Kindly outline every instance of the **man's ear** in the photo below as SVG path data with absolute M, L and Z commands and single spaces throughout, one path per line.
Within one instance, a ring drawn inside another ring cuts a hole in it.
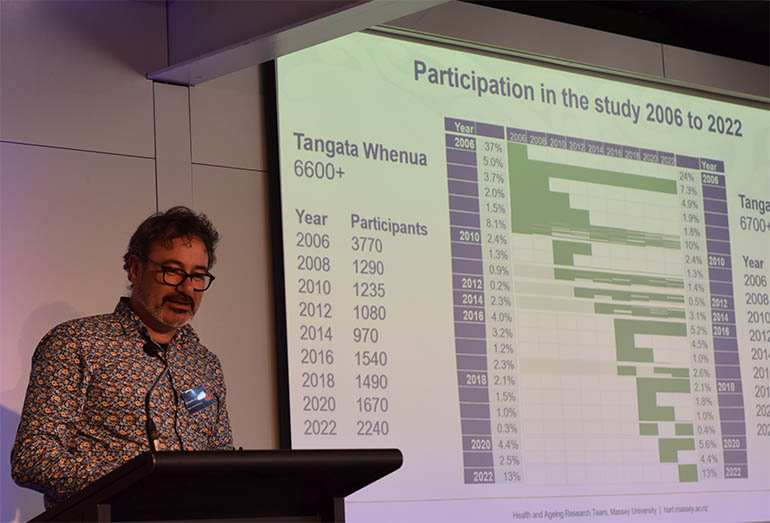
M 128 262 L 128 273 L 130 282 L 135 285 L 141 273 L 142 268 L 141 261 L 138 256 L 134 255 L 130 255 Z

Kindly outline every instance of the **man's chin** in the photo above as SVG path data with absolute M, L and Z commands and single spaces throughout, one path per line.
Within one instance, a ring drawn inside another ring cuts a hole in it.
M 157 309 L 153 311 L 153 315 L 158 322 L 169 328 L 179 328 L 187 324 L 192 318 L 194 314 L 190 311 L 184 312 L 177 312 L 166 307 L 159 310 Z
M 188 323 L 192 318 L 192 313 L 187 313 L 181 314 L 179 313 L 165 314 L 161 321 L 168 327 L 177 328 L 181 327 Z

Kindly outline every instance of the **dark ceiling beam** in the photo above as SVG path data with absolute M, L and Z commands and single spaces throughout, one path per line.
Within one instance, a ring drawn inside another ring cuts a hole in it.
M 445 0 L 229 0 L 176 0 L 168 4 L 169 50 L 169 67 L 146 75 L 152 80 L 184 85 L 193 85 L 306 48 L 310 46 L 445 3 Z

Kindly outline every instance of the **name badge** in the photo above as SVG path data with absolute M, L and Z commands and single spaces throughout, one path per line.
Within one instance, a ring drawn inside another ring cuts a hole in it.
M 202 386 L 199 386 L 183 392 L 182 396 L 185 406 L 190 414 L 194 414 L 206 408 L 212 404 L 215 398 Z

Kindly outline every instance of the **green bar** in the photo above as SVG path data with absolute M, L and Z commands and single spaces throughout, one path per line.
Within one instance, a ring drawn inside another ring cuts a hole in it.
M 678 460 L 678 451 L 683 450 L 695 450 L 694 438 L 661 438 L 659 441 L 659 451 L 660 461 L 663 463 L 676 463 Z
M 658 192 L 677 195 L 676 182 L 672 180 L 592 168 L 582 167 L 527 159 L 527 145 L 508 142 L 509 160 L 524 164 L 531 169 L 546 174 L 550 177 L 573 180 L 618 187 Z
M 659 429 L 657 423 L 640 423 L 639 425 L 640 431 L 640 435 L 645 436 L 657 436 L 659 433 Z
M 594 271 L 574 269 L 555 268 L 554 273 L 555 279 L 573 281 L 577 279 L 591 280 L 595 282 L 602 283 L 627 286 L 634 285 L 641 285 L 662 287 L 681 288 L 685 287 L 682 279 L 675 278 L 655 277 L 640 276 L 631 274 L 611 273 L 600 271 Z
M 690 393 L 690 384 L 688 379 L 660 378 L 645 378 L 637 377 L 637 394 L 639 417 L 639 421 L 675 421 L 675 412 L 673 407 L 667 406 L 659 406 L 657 403 L 657 393 Z
M 518 233 L 566 236 L 589 241 L 601 241 L 636 246 L 656 246 L 672 249 L 680 249 L 679 236 L 668 235 L 603 226 L 591 225 L 588 210 L 570 208 L 568 194 L 550 191 L 549 178 L 567 179 L 676 195 L 676 185 L 674 181 L 657 178 L 527 159 L 527 145 L 508 143 L 508 153 L 512 210 L 512 231 Z
M 553 254 L 554 264 L 559 265 L 565 265 L 574 266 L 574 254 L 588 255 L 592 255 L 592 249 L 590 244 L 557 240 L 553 240 Z
M 645 247 L 652 246 L 671 249 L 680 249 L 679 236 L 667 235 L 602 226 L 577 226 L 571 223 L 555 223 L 548 234 L 561 237 L 567 236 L 586 241 L 599 241 L 609 243 L 616 243 L 636 247 Z
M 675 435 L 680 436 L 690 436 L 694 435 L 694 425 L 690 423 L 675 423 Z
M 684 303 L 684 295 L 625 291 L 606 289 L 576 287 L 574 290 L 574 296 L 580 298 L 595 298 L 598 296 L 608 297 L 614 301 L 658 301 L 674 303 Z
M 664 336 L 686 336 L 686 324 L 682 323 L 621 319 L 614 319 L 616 351 L 618 361 L 637 362 L 653 362 L 653 348 L 636 347 L 634 338 L 635 334 L 644 334 Z
M 637 375 L 637 371 L 636 367 L 632 366 L 618 366 L 617 369 L 617 374 L 620 376 L 635 376 Z
M 689 378 L 689 368 L 676 368 L 660 367 L 656 367 L 652 370 L 657 374 L 668 374 L 675 378 Z
M 698 478 L 697 469 L 697 465 L 693 464 L 678 465 L 679 477 L 679 482 L 697 482 Z
M 651 317 L 677 319 L 685 319 L 685 311 L 678 309 L 672 309 L 660 307 L 645 307 L 619 304 L 595 303 L 594 307 L 594 311 L 599 314 L 612 314 L 616 315 L 621 314 L 640 317 Z

